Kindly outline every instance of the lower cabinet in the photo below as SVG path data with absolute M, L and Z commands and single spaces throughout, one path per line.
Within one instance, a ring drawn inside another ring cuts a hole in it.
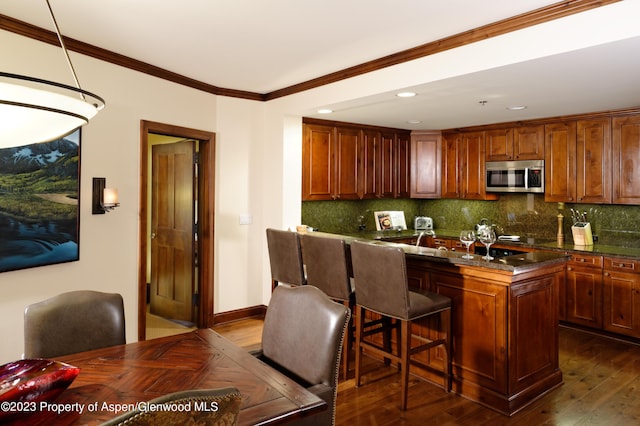
M 455 239 L 447 238 L 437 238 L 429 237 L 427 240 L 427 246 L 433 248 L 445 248 L 452 251 L 466 251 L 466 246 L 460 241 Z M 475 244 L 470 245 L 470 252 L 473 253 L 474 248 Z
M 627 259 L 605 258 L 604 266 L 603 289 L 603 328 L 608 331 L 633 337 L 640 337 L 640 261 L 636 261 Z
M 569 322 L 594 328 L 602 328 L 602 268 L 603 260 L 602 256 L 596 256 L 572 254 L 567 265 L 567 269 L 565 287 L 565 320 Z
M 614 333 L 635 338 L 640 338 L 640 261 L 629 259 L 589 255 L 571 254 L 571 258 L 567 264 L 565 287 L 561 291 L 561 295 L 565 299 L 561 307 L 561 319 L 569 323 Z

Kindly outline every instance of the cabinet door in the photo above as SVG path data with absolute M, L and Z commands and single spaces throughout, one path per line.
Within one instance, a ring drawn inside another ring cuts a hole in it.
M 577 183 L 576 194 L 578 202 L 591 203 L 611 203 L 611 118 L 584 120 L 577 121 Z
M 612 162 L 613 178 L 613 196 L 612 203 L 617 204 L 640 204 L 640 115 L 626 117 L 617 117 L 613 119 L 612 126 L 613 158 Z
M 594 328 L 602 328 L 602 257 L 594 256 L 573 256 L 567 267 L 565 295 L 566 299 L 566 321 L 573 323 L 583 325 Z
M 410 198 L 439 198 L 441 193 L 441 179 L 448 179 L 447 175 L 441 177 L 442 151 L 442 140 L 439 132 L 412 132 L 410 144 Z
M 390 198 L 394 197 L 396 176 L 396 144 L 395 133 L 381 133 L 381 146 L 380 153 L 381 157 L 380 162 L 381 166 L 379 170 L 380 174 L 380 197 L 386 198 Z
M 490 130 L 486 132 L 485 140 L 486 154 L 486 161 L 509 161 L 514 159 L 513 140 L 513 128 L 506 129 Z
M 638 271 L 640 267 L 640 262 L 624 259 L 606 258 L 605 263 L 605 269 L 603 281 L 603 328 L 608 331 L 634 337 L 640 337 L 640 298 L 639 294 L 640 288 L 640 275 Z
M 459 198 L 460 194 L 459 183 L 460 177 L 459 156 L 461 134 L 443 134 L 442 149 L 442 187 L 441 198 Z
M 376 198 L 379 192 L 379 174 L 376 172 L 379 167 L 380 157 L 379 153 L 380 139 L 380 132 L 365 130 L 363 134 L 363 198 Z
M 545 202 L 575 202 L 576 198 L 576 121 L 571 121 L 564 123 L 558 123 L 545 126 Z
M 515 160 L 536 160 L 545 158 L 545 149 L 544 126 L 540 125 L 541 126 L 530 126 L 515 128 L 514 131 L 513 155 Z
M 410 186 L 411 154 L 410 137 L 410 133 L 398 133 L 396 136 L 396 170 L 396 188 L 395 197 L 400 198 L 409 198 L 411 193 Z M 439 193 L 440 186 L 438 181 L 437 188 Z
M 334 176 L 334 169 L 333 165 L 335 132 L 332 126 L 305 124 L 304 131 L 302 153 L 303 157 L 302 162 L 302 200 L 331 200 L 334 196 L 333 190 Z
M 360 199 L 363 191 L 360 177 L 361 173 L 360 161 L 362 148 L 362 138 L 361 131 L 357 129 L 343 128 L 338 127 L 336 130 L 336 145 L 335 180 L 336 184 L 335 189 L 335 198 L 340 199 Z
M 485 147 L 484 132 L 471 132 L 462 135 L 461 144 L 463 148 L 459 153 L 463 159 L 460 162 L 460 169 L 461 182 L 460 186 L 461 198 L 479 200 L 497 199 L 499 197 L 495 194 L 486 194 L 485 171 Z

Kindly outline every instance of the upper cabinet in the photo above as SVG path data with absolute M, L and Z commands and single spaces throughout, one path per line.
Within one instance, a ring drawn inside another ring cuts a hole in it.
M 514 127 L 514 160 L 540 160 L 544 159 L 545 147 L 544 130 L 544 126 L 540 125 L 533 126 Z
M 409 132 L 400 130 L 396 131 L 334 122 L 323 122 L 319 120 L 303 124 L 302 171 L 302 201 L 323 200 L 354 200 L 366 198 L 387 198 L 408 196 Z
M 575 121 L 567 121 L 569 122 L 556 123 L 545 126 L 545 202 L 576 202 L 576 196 L 576 125 Z
M 544 130 L 543 126 L 525 126 L 523 127 L 508 128 L 489 130 L 485 131 L 485 146 L 486 150 L 485 157 L 486 161 L 498 161 L 531 160 L 544 159 Z
M 613 183 L 613 197 L 612 202 L 616 204 L 640 204 L 640 115 L 613 118 L 612 125 L 613 157 L 612 165 L 613 175 L 612 179 Z
M 441 171 L 442 161 L 441 157 L 442 153 L 442 140 L 440 132 L 424 131 L 415 131 L 411 133 L 410 148 L 410 159 L 409 176 L 410 182 L 409 189 L 411 198 L 440 198 L 441 194 Z
M 589 203 L 612 203 L 612 189 L 611 182 L 612 178 L 611 167 L 612 148 L 611 137 L 611 118 L 583 120 L 577 121 L 576 154 L 576 196 L 578 202 Z
M 314 125 L 304 125 L 303 150 L 302 199 L 307 200 L 359 199 L 362 191 L 360 175 L 361 175 L 361 167 L 360 162 L 362 146 L 362 137 L 361 132 L 350 129 L 337 128 L 332 126 Z
M 605 204 L 609 203 L 622 204 L 636 204 L 640 202 L 640 173 L 634 170 L 634 158 L 640 158 L 639 139 L 637 134 L 640 117 L 631 116 L 624 118 L 613 118 L 616 127 L 612 127 L 612 119 L 608 117 L 554 123 L 545 126 L 545 202 L 572 202 Z M 640 167 L 639 160 L 635 162 L 635 168 Z M 612 138 L 618 143 L 612 145 Z
M 485 132 L 459 132 L 443 133 L 442 152 L 442 198 L 453 198 L 483 200 L 493 200 L 498 199 L 498 195 L 486 192 L 485 175 Z

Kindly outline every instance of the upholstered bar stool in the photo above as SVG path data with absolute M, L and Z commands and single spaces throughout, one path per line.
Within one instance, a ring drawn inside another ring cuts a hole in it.
M 280 283 L 285 283 L 291 285 L 302 285 L 306 284 L 306 280 L 303 265 L 299 237 L 296 232 L 287 231 L 268 228 L 266 231 L 272 281 L 272 291 Z
M 344 240 L 337 238 L 330 238 L 305 234 L 300 236 L 303 262 L 305 266 L 307 284 L 317 287 L 334 300 L 341 302 L 353 312 L 355 307 L 355 294 L 351 285 L 351 267 L 347 249 Z M 342 356 L 343 378 L 347 380 L 349 369 L 349 354 L 353 333 L 353 320 L 351 320 L 345 336 Z
M 363 349 L 392 360 L 397 363 L 401 372 L 401 409 L 406 411 L 407 405 L 408 381 L 411 356 L 436 346 L 443 345 L 445 350 L 444 369 L 444 387 L 446 392 L 451 391 L 451 299 L 442 295 L 427 291 L 409 290 L 408 284 L 405 253 L 399 248 L 355 241 L 350 244 L 353 272 L 357 291 L 356 310 L 355 375 L 356 387 L 361 385 L 361 359 Z M 366 329 L 365 310 L 393 319 L 399 326 L 399 354 L 391 353 L 391 347 L 382 347 L 364 338 L 385 328 Z M 440 316 L 441 330 L 446 337 L 432 340 L 410 334 L 412 321 L 435 314 Z M 412 347 L 411 340 L 420 340 L 420 345 Z

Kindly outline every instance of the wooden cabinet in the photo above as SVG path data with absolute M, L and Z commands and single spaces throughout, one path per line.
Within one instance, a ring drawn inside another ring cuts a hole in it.
M 550 269 L 510 277 L 506 274 L 495 270 L 489 271 L 462 265 L 447 265 L 416 258 L 407 258 L 407 274 L 411 286 L 436 292 L 452 299 L 453 349 L 453 387 L 455 392 L 507 414 L 517 411 L 531 391 L 538 392 L 543 382 L 559 384 L 562 380 L 558 362 L 558 288 L 564 276 L 564 265 L 556 265 Z M 438 383 L 443 379 L 423 364 L 438 370 L 441 358 L 435 348 L 419 356 L 420 364 L 416 364 L 415 374 Z M 421 322 L 414 325 L 413 332 L 422 336 L 429 336 L 438 327 L 430 327 L 430 322 Z
M 576 152 L 576 198 L 578 202 L 589 203 L 611 203 L 611 180 L 612 176 L 611 167 L 612 146 L 611 141 L 611 119 L 606 117 L 601 119 L 581 120 L 577 121 Z
M 626 259 L 604 258 L 603 297 L 603 329 L 613 332 L 633 337 L 640 337 L 640 261 Z
M 335 192 L 334 187 L 334 170 L 335 130 L 333 126 L 310 125 L 305 125 L 303 133 L 303 144 L 302 148 L 303 160 L 302 191 L 302 200 L 327 200 L 334 199 Z
M 362 148 L 362 136 L 360 131 L 352 129 L 320 125 L 305 125 L 303 134 L 303 150 L 302 200 L 361 199 L 362 188 L 360 176 L 361 172 L 360 160 Z
M 544 126 L 540 125 L 536 125 L 532 126 L 514 127 L 513 143 L 514 147 L 513 151 L 515 160 L 540 160 L 545 158 L 545 149 Z
M 485 135 L 486 161 L 498 161 L 531 160 L 544 159 L 544 141 L 541 129 L 541 126 L 527 126 L 527 127 L 487 130 Z
M 410 163 L 409 182 L 409 194 L 411 198 L 440 198 L 441 192 L 441 168 L 442 162 L 441 158 L 442 152 L 441 146 L 442 140 L 440 132 L 423 132 L 413 131 L 410 137 L 410 150 L 409 159 Z M 400 157 L 402 162 L 406 161 L 406 158 Z M 402 179 L 405 173 L 399 173 Z
M 451 133 L 443 134 L 442 153 L 443 162 L 442 169 L 442 198 L 453 198 L 483 200 L 493 200 L 498 199 L 498 195 L 486 192 L 485 177 L 485 153 L 484 132 L 465 132 L 461 133 Z
M 394 195 L 398 198 L 407 198 L 411 197 L 411 171 L 412 167 L 411 156 L 411 136 L 409 132 L 396 134 L 397 154 L 397 179 L 396 192 Z M 438 170 L 438 183 L 437 188 L 440 189 L 439 180 L 439 168 Z
M 571 254 L 567 267 L 566 280 L 565 285 L 566 321 L 577 324 L 595 328 L 601 328 L 603 323 L 602 320 L 602 298 L 603 288 L 602 284 L 603 264 L 603 256 L 598 256 L 575 254 Z
M 396 178 L 397 168 L 396 161 L 397 151 L 396 137 L 395 133 L 382 132 L 380 139 L 381 144 L 380 151 L 380 167 L 375 170 L 379 173 L 380 189 L 378 197 L 383 198 L 392 198 L 395 196 L 396 186 Z
M 487 130 L 485 135 L 486 161 L 509 161 L 514 159 L 513 134 L 513 129 L 511 128 L 505 129 Z
M 571 121 L 545 125 L 545 202 L 560 202 L 611 203 L 611 126 L 609 118 L 599 119 Z
M 466 252 L 466 246 L 460 241 L 455 239 L 449 238 L 439 238 L 427 237 L 427 246 L 433 248 L 438 248 L 442 247 L 452 251 L 461 251 Z M 470 246 L 470 253 L 474 253 L 475 243 Z
M 545 126 L 545 202 L 575 202 L 576 198 L 576 121 L 568 121 L 570 122 L 556 123 Z
M 369 127 L 327 122 L 314 120 L 303 125 L 302 168 L 302 200 L 354 200 L 366 198 L 389 198 L 409 195 L 409 131 L 378 130 Z
M 613 192 L 612 203 L 617 204 L 640 204 L 640 115 L 636 115 L 625 117 L 614 117 L 612 123 L 612 132 L 613 154 L 612 167 L 613 175 Z

